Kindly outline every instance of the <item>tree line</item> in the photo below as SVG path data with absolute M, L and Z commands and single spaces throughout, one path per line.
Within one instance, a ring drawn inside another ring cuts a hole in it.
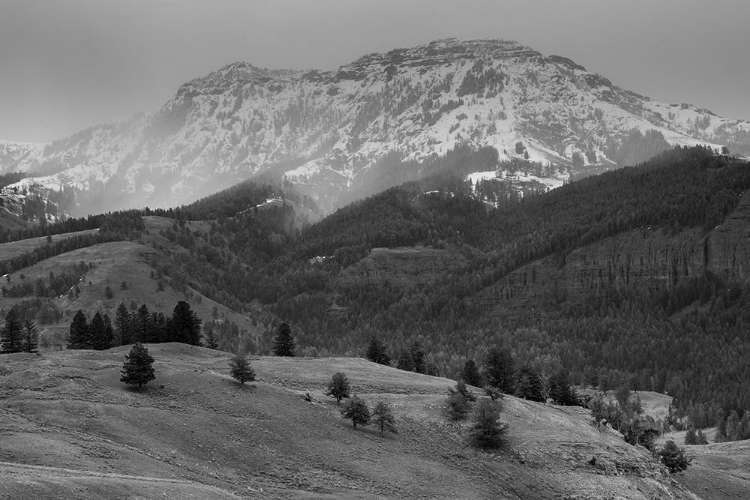
M 169 318 L 162 313 L 150 313 L 145 303 L 132 314 L 122 302 L 118 307 L 113 322 L 107 314 L 102 315 L 98 310 L 89 321 L 82 310 L 77 311 L 71 323 L 67 349 L 84 349 L 105 350 L 112 347 L 137 343 L 151 343 L 178 342 L 194 345 L 201 345 L 201 320 L 186 301 L 179 301 Z

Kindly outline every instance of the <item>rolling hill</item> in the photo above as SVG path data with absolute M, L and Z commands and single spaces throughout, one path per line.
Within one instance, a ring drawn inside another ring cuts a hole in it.
M 3 434 L 0 467 L 4 494 L 16 498 L 89 498 L 139 496 L 150 498 L 180 494 L 187 498 L 529 498 L 645 498 L 690 499 L 699 498 L 677 484 L 644 449 L 629 446 L 609 431 L 600 432 L 591 423 L 587 411 L 573 407 L 557 407 L 506 397 L 502 417 L 511 429 L 506 447 L 498 453 L 478 452 L 465 445 L 465 424 L 446 423 L 441 407 L 451 380 L 400 371 L 354 358 L 252 358 L 259 379 L 243 388 L 228 376 L 229 354 L 180 344 L 149 345 L 158 378 L 140 394 L 117 381 L 127 346 L 104 351 L 66 351 L 34 355 L 16 354 L 5 357 L 2 368 Z M 334 371 L 348 372 L 355 392 L 370 402 L 383 399 L 393 403 L 399 434 L 382 437 L 373 428 L 356 428 L 340 417 L 336 403 L 321 393 Z M 308 403 L 300 396 L 308 391 L 314 400 Z

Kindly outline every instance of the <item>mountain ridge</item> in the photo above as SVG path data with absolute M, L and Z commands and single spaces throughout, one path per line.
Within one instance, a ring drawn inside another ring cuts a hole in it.
M 664 144 L 728 146 L 736 152 L 750 152 L 750 122 L 724 119 L 704 109 L 684 104 L 666 104 L 617 87 L 611 81 L 562 56 L 546 56 L 517 42 L 491 39 L 471 40 L 444 39 L 415 47 L 365 55 L 332 71 L 265 69 L 237 61 L 184 84 L 158 111 L 136 115 L 124 122 L 93 127 L 22 155 L 0 155 L 0 171 L 24 168 L 33 176 L 11 187 L 48 192 L 70 185 L 81 192 L 77 203 L 92 212 L 137 206 L 173 206 L 188 202 L 269 170 L 313 199 L 327 212 L 338 206 L 342 192 L 355 199 L 374 164 L 390 152 L 412 163 L 410 175 L 420 176 L 420 164 L 460 146 L 496 148 L 500 162 L 495 169 L 504 170 L 503 161 L 516 159 L 540 162 L 549 170 L 544 175 L 559 185 L 572 174 L 589 167 L 612 168 L 617 161 L 617 150 L 635 129 L 642 135 L 654 129 Z M 86 199 L 85 192 L 106 193 L 105 201 Z

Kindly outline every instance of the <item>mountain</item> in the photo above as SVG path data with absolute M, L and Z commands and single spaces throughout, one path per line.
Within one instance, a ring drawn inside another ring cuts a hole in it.
M 38 158 L 42 155 L 44 144 L 38 143 L 23 143 L 6 141 L 0 140 L 0 165 L 3 165 L 5 173 L 12 171 L 23 171 L 32 170 L 37 166 Z
M 69 212 L 89 213 L 134 206 L 173 206 L 189 202 L 264 172 L 314 199 L 325 212 L 371 191 L 373 177 L 382 188 L 398 184 L 395 173 L 372 170 L 389 152 L 407 165 L 399 176 L 418 179 L 425 161 L 460 147 L 497 149 L 499 164 L 493 166 L 486 176 L 502 175 L 521 183 L 503 161 L 513 159 L 540 162 L 533 179 L 553 188 L 588 171 L 638 163 L 672 145 L 709 144 L 716 149 L 726 145 L 732 153 L 750 154 L 750 122 L 723 119 L 709 111 L 686 104 L 666 104 L 622 89 L 564 57 L 543 55 L 516 42 L 497 40 L 461 41 L 450 39 L 412 48 L 367 55 L 334 71 L 269 70 L 238 62 L 181 85 L 175 96 L 157 111 L 134 116 L 126 122 L 93 127 L 45 146 L 0 154 L 0 171 L 26 170 L 32 176 L 6 189 L 35 192 L 44 198 L 64 187 L 79 189 L 76 210 L 67 195 L 55 204 L 71 204 Z

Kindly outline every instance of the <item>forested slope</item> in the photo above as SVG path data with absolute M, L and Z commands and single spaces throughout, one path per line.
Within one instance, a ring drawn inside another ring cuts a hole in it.
M 132 239 L 152 246 L 164 255 L 159 273 L 248 317 L 268 334 L 283 320 L 291 325 L 302 355 L 362 355 L 370 338 L 383 340 L 393 362 L 419 342 L 429 365 L 444 375 L 457 376 L 468 359 L 481 365 L 488 348 L 501 345 L 510 348 L 517 367 L 529 364 L 545 376 L 566 367 L 576 382 L 611 388 L 627 384 L 633 389 L 663 390 L 677 397 L 678 405 L 702 404 L 713 412 L 750 409 L 748 315 L 750 294 L 744 269 L 750 257 L 750 207 L 743 194 L 750 186 L 749 165 L 698 147 L 673 149 L 644 164 L 585 179 L 546 193 L 530 191 L 520 200 L 499 180 L 478 186 L 450 174 L 450 164 L 464 164 L 463 174 L 495 162 L 487 150 L 454 152 L 434 162 L 429 175 L 344 207 L 317 224 L 305 225 L 293 207 L 310 201 L 278 187 L 247 183 L 194 204 L 167 211 L 126 212 L 49 226 L 32 236 L 101 227 L 102 237 Z M 35 260 L 64 249 L 55 242 L 26 257 Z M 148 229 L 138 215 L 174 217 Z M 221 324 L 220 336 L 224 330 L 241 339 L 244 333 L 228 324 Z M 268 349 L 266 337 L 254 343 L 256 349 Z M 24 262 L 5 261 L 14 270 Z M 7 234 L 5 240 L 19 239 L 21 234 Z
M 750 183 L 750 170 L 746 164 L 699 147 L 671 150 L 644 164 L 581 180 L 547 193 L 528 193 L 521 201 L 507 197 L 493 209 L 480 199 L 470 183 L 440 172 L 351 204 L 299 233 L 289 228 L 295 214 L 289 205 L 259 212 L 245 209 L 233 217 L 218 217 L 207 231 L 190 231 L 176 222 L 166 235 L 189 250 L 174 260 L 175 272 L 184 273 L 201 292 L 240 311 L 258 303 L 292 326 L 304 353 L 361 355 L 369 338 L 376 336 L 386 342 L 392 358 L 418 340 L 439 372 L 455 376 L 468 358 L 479 362 L 489 346 L 501 343 L 511 348 L 519 366 L 529 362 L 545 373 L 561 365 L 571 370 L 575 380 L 612 387 L 627 382 L 633 388 L 667 391 L 686 405 L 692 400 L 726 409 L 750 407 L 747 366 L 748 345 L 745 308 L 749 295 L 741 275 L 715 272 L 732 256 L 716 250 L 713 237 L 729 215 L 734 213 Z M 399 266 L 413 276 L 430 271 L 429 279 L 394 279 L 388 250 L 380 251 L 377 261 L 361 261 L 375 248 L 403 247 L 430 247 L 430 253 L 401 254 Z M 182 208 L 181 217 L 217 216 L 217 211 L 196 205 Z M 261 203 L 268 193 L 261 190 L 248 207 Z M 743 236 L 729 230 L 739 242 Z

